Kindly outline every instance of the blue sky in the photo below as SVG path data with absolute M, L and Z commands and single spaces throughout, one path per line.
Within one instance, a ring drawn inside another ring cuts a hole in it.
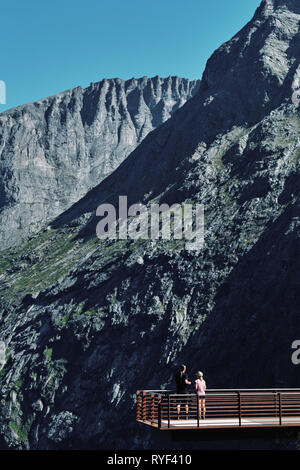
M 39 0 L 11 0 L 1 4 L 1 58 L 0 79 L 6 83 L 6 105 L 0 105 L 0 111 L 45 97 L 76 86 L 87 87 L 90 83 L 99 81 L 103 78 L 119 77 L 125 79 L 136 77 L 158 75 L 162 77 L 176 75 L 193 79 L 201 77 L 206 61 L 215 49 L 225 41 L 231 38 L 252 17 L 261 0 L 104 0 L 53 0 L 46 3 Z

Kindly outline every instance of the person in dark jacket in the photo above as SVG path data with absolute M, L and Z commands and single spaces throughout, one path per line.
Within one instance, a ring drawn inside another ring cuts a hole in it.
M 191 383 L 188 379 L 186 372 L 186 367 L 185 365 L 181 365 L 179 370 L 175 376 L 176 386 L 176 393 L 182 395 L 188 394 L 187 384 L 188 385 L 192 384 Z M 177 405 L 177 409 L 178 419 L 180 412 L 181 404 L 185 404 L 186 414 L 187 416 L 188 414 L 188 402 L 187 398 L 183 397 L 181 397 Z

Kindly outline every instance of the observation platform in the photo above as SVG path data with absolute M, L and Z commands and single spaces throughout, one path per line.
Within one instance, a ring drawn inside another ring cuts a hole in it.
M 300 389 L 291 388 L 289 389 L 211 389 L 206 391 L 205 400 L 205 417 L 203 417 L 203 408 L 199 409 L 200 399 L 195 393 L 185 394 L 177 394 L 169 390 L 161 391 L 137 391 L 137 422 L 144 424 L 162 431 L 167 430 L 192 430 L 238 428 L 261 428 L 296 427 L 300 426 Z

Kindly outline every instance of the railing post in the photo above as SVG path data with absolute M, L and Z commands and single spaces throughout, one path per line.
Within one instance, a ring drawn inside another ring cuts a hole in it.
M 158 397 L 158 429 L 161 429 L 161 405 L 162 397 L 160 394 Z
M 282 425 L 282 409 L 281 394 L 282 393 L 278 392 L 278 396 L 279 410 L 279 425 Z
M 278 393 L 274 392 L 275 407 L 275 417 L 277 417 L 277 394 Z
M 200 418 L 199 403 L 199 396 L 197 393 L 197 427 L 200 427 Z
M 145 422 L 146 420 L 146 403 L 145 394 L 146 396 L 145 392 L 142 392 L 142 421 Z
M 154 405 L 155 395 L 153 394 L 151 394 L 151 423 L 153 427 L 154 424 Z
M 170 428 L 170 395 L 168 395 L 168 428 Z
M 141 396 L 140 391 L 137 391 L 137 413 L 136 418 L 139 422 L 141 419 Z
M 238 393 L 238 407 L 239 421 L 239 425 L 240 427 L 242 423 L 241 422 L 241 394 L 238 390 L 237 395 Z

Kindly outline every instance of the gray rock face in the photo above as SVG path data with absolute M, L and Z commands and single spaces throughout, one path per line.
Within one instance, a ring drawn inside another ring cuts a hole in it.
M 299 373 L 291 361 L 291 346 L 299 332 L 299 264 L 300 232 L 299 137 L 300 123 L 299 108 L 292 98 L 298 88 L 300 51 L 299 30 L 300 13 L 296 1 L 263 1 L 250 23 L 230 41 L 221 47 L 208 62 L 199 92 L 167 121 L 146 137 L 140 145 L 112 174 L 53 222 L 48 230 L 43 230 L 20 245 L 5 252 L 0 264 L 0 334 L 9 352 L 0 377 L 1 397 L 0 430 L 4 440 L 0 445 L 13 448 L 52 449 L 62 448 L 127 449 L 146 448 L 155 449 L 182 448 L 182 442 L 168 442 L 135 424 L 134 394 L 137 389 L 173 388 L 173 366 L 183 362 L 188 363 L 190 376 L 199 369 L 204 371 L 209 388 L 299 387 Z M 199 252 L 187 252 L 180 240 L 160 241 L 99 241 L 95 235 L 96 224 L 95 209 L 101 202 L 114 202 L 126 193 L 130 202 L 197 202 L 205 205 L 205 247 Z M 295 438 L 281 440 L 189 442 L 189 448 L 296 448 L 300 446 Z M 38 399 L 44 404 L 38 411 L 33 406 Z
M 6 359 L 6 350 L 5 343 L 2 341 L 0 341 L 0 370 L 1 370 L 5 363 Z
M 48 438 L 56 443 L 60 442 L 65 441 L 72 432 L 77 419 L 72 413 L 67 411 L 63 411 L 57 415 L 52 417 L 51 421 L 49 424 L 49 429 Z
M 135 149 L 148 133 L 164 122 L 196 92 L 200 82 L 174 77 L 163 79 L 158 77 L 144 78 L 125 81 L 118 79 L 103 80 L 85 89 L 79 87 L 48 98 L 7 111 L 0 115 L 0 249 L 8 247 L 43 225 L 45 221 L 55 217 L 79 199 L 90 189 L 98 184 L 110 173 Z

